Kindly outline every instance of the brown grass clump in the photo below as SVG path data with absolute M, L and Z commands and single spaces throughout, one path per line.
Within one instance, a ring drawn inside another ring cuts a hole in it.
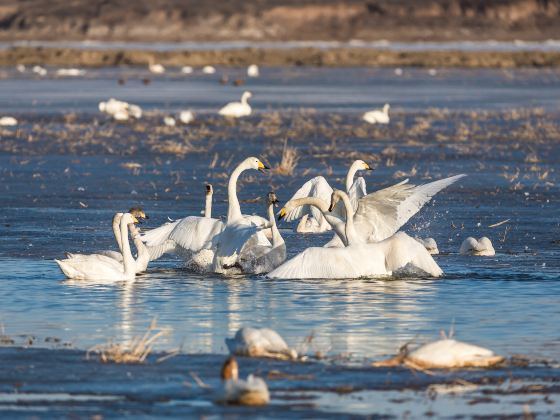
M 283 148 L 282 153 L 282 158 L 280 164 L 273 169 L 273 173 L 286 176 L 293 175 L 294 172 L 299 160 L 298 152 L 296 148 L 287 146 L 287 139 L 285 139 Z
M 139 336 L 132 338 L 129 342 L 123 343 L 108 343 L 95 346 L 88 351 L 87 356 L 92 352 L 99 353 L 101 361 L 105 363 L 143 363 L 151 352 L 154 344 L 157 340 L 168 333 L 167 329 L 158 328 L 155 318 L 150 324 L 149 328 L 143 336 Z

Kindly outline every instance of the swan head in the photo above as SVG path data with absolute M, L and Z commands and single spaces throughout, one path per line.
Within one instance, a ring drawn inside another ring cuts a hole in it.
M 331 202 L 328 211 L 331 212 L 343 196 L 344 193 L 340 190 L 336 190 L 336 188 L 331 195 Z
M 242 101 L 246 101 L 250 98 L 252 97 L 252 93 L 249 91 L 245 91 L 242 96 Z
M 356 166 L 358 170 L 373 170 L 373 166 L 372 168 L 369 164 L 362 160 L 357 160 L 352 164 Z
M 275 193 L 276 192 L 269 192 L 267 196 L 267 205 L 270 206 L 274 206 L 278 207 L 278 204 L 279 202 Z
M 139 222 L 139 220 L 133 214 L 129 213 L 124 213 L 121 219 L 121 227 L 123 223 L 126 223 L 127 225 L 140 223 Z
M 387 103 L 386 103 L 383 108 L 384 113 L 388 113 L 389 109 L 390 109 L 390 105 Z
M 206 184 L 206 196 L 212 195 L 213 193 L 213 188 L 211 184 Z
M 142 220 L 146 220 L 149 219 L 149 216 L 145 214 L 144 210 L 142 208 L 138 207 L 134 207 L 129 209 L 128 213 L 132 215 L 136 221 L 135 223 L 142 223 Z
M 232 380 L 237 381 L 239 377 L 239 371 L 237 362 L 234 356 L 230 356 L 225 362 L 222 367 L 221 374 L 221 379 L 224 381 Z
M 263 164 L 261 160 L 255 157 L 248 157 L 242 164 L 242 166 L 248 169 L 254 169 L 262 172 L 263 171 L 267 169 L 271 169 L 269 167 Z

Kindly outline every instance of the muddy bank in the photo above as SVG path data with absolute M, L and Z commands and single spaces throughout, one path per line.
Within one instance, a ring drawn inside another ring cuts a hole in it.
M 147 66 L 151 59 L 167 66 L 201 66 L 209 64 L 227 66 L 245 66 L 251 64 L 274 66 L 319 66 L 332 67 L 355 66 L 388 67 L 481 68 L 560 67 L 560 52 L 532 51 L 513 52 L 509 51 L 496 52 L 480 51 L 410 51 L 406 52 L 345 48 L 337 48 L 326 50 L 318 48 L 270 49 L 248 49 L 192 51 L 166 51 L 162 52 L 133 50 L 88 50 L 65 48 L 15 47 L 0 51 L 0 66 L 12 66 L 18 64 L 31 65 L 35 64 L 59 66 L 99 67 L 106 66 Z

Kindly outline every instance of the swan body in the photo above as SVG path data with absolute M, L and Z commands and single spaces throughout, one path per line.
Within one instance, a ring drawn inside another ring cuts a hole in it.
M 194 121 L 194 115 L 192 111 L 181 111 L 179 115 L 179 120 L 180 120 L 182 124 L 189 124 Z
M 136 266 L 130 250 L 130 245 L 128 239 L 128 233 L 129 225 L 139 221 L 129 213 L 125 213 L 122 217 L 120 223 L 120 231 L 121 237 L 123 261 L 119 262 L 109 257 L 99 256 L 98 258 L 81 260 L 82 259 L 75 259 L 55 260 L 64 274 L 70 279 L 85 280 L 103 280 L 124 281 L 135 280 Z
M 165 116 L 163 119 L 164 124 L 169 127 L 174 127 L 176 124 L 176 119 L 170 116 Z
M 495 250 L 489 238 L 485 237 L 482 237 L 478 240 L 472 237 L 467 237 L 463 242 L 460 248 L 459 253 L 462 255 L 487 256 L 495 256 Z
M 202 72 L 205 74 L 215 74 L 216 72 L 216 68 L 210 65 L 207 65 L 202 68 Z
M 70 77 L 75 77 L 82 76 L 86 74 L 86 71 L 82 69 L 72 68 L 62 68 L 57 70 L 56 74 L 57 76 Z
M 278 202 L 275 192 L 270 192 L 267 197 L 268 202 L 267 209 L 271 232 L 271 243 L 268 243 L 268 239 L 261 238 L 259 243 L 249 245 L 245 245 L 240 254 L 239 260 L 239 264 L 244 273 L 260 274 L 269 272 L 283 263 L 286 259 L 286 245 L 277 227 L 273 208 Z
M 377 109 L 364 113 L 362 119 L 370 124 L 388 124 L 390 121 L 389 113 L 390 105 L 386 103 L 382 109 Z
M 335 207 L 338 201 L 342 200 L 346 214 L 346 220 L 344 226 L 344 233 L 337 232 L 346 246 L 340 248 L 336 247 L 315 247 L 309 248 L 283 264 L 268 274 L 268 278 L 287 278 L 291 279 L 302 278 L 310 279 L 323 278 L 353 278 L 387 276 L 405 268 L 410 265 L 434 277 L 440 277 L 443 272 L 424 247 L 404 232 L 399 232 L 380 242 L 368 243 L 356 231 L 352 217 L 353 211 L 350 200 L 346 193 L 336 189 L 332 195 L 330 209 Z
M 184 66 L 181 68 L 181 72 L 184 74 L 192 74 L 193 72 L 193 67 L 191 66 Z
M 98 104 L 98 107 L 100 111 L 107 114 L 111 116 L 116 120 L 121 121 L 125 121 L 131 118 L 140 119 L 142 115 L 142 110 L 138 105 L 130 104 L 124 101 L 121 101 L 111 97 L 108 101 L 103 101 Z
M 374 366 L 383 367 L 397 366 L 403 364 L 410 367 L 424 369 L 442 369 L 476 367 L 478 368 L 494 366 L 501 363 L 505 360 L 503 356 L 496 355 L 492 350 L 451 339 L 446 338 L 423 345 L 412 351 L 405 348 L 403 352 L 397 356 L 387 360 L 374 363 Z
M 0 126 L 14 126 L 18 124 L 18 122 L 16 118 L 9 116 L 5 116 L 0 118 Z
M 40 76 L 45 76 L 47 73 L 47 69 L 46 69 L 43 67 L 38 65 L 34 65 L 32 69 L 32 72 L 37 74 Z
M 423 239 L 421 238 L 415 237 L 415 240 L 422 244 L 431 255 L 435 255 L 439 254 L 438 246 L 437 245 L 436 241 L 432 238 L 427 238 Z
M 20 73 L 24 73 L 26 70 L 26 66 L 22 64 L 18 64 L 17 66 L 16 64 L 16 70 Z
M 286 221 L 291 221 L 301 218 L 300 222 L 295 230 L 300 233 L 317 233 L 324 232 L 331 229 L 330 225 L 325 219 L 322 214 L 317 208 L 310 206 L 301 206 L 292 210 L 286 217 Z M 346 189 L 354 206 L 356 206 L 359 199 L 366 195 L 366 187 L 364 178 L 360 177 L 354 180 L 355 174 L 360 170 L 373 170 L 364 160 L 357 160 L 352 163 L 346 175 Z M 323 176 L 318 176 L 308 181 L 292 196 L 290 200 L 306 197 L 317 197 L 326 201 L 330 200 L 333 190 Z M 309 216 L 305 217 L 306 213 Z
M 150 62 L 149 67 L 148 67 L 150 72 L 154 74 L 161 74 L 165 73 L 165 68 L 163 65 L 156 63 Z
M 245 91 L 242 96 L 240 102 L 231 102 L 229 103 L 219 110 L 219 115 L 227 117 L 235 118 L 239 118 L 251 115 L 252 109 L 248 103 L 248 99 L 252 97 L 251 92 Z
M 247 69 L 247 73 L 248 77 L 259 77 L 260 72 L 259 71 L 259 67 L 255 64 L 251 64 Z
M 265 381 L 261 378 L 251 375 L 248 376 L 246 380 L 239 379 L 239 371 L 237 362 L 234 357 L 229 357 L 224 364 L 221 374 L 222 380 L 222 386 L 218 391 L 216 398 L 216 402 L 227 404 L 254 406 L 262 406 L 268 404 L 270 400 L 270 395 Z
M 242 356 L 255 357 L 266 357 L 286 360 L 293 359 L 294 361 L 298 357 L 297 352 L 289 347 L 281 336 L 275 331 L 268 328 L 260 328 L 243 327 L 237 331 L 233 338 L 226 338 L 225 342 L 231 354 Z

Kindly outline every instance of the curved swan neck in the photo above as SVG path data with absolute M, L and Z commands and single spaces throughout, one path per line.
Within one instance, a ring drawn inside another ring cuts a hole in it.
M 205 199 L 205 209 L 204 216 L 207 218 L 211 218 L 212 216 L 212 193 L 211 191 L 207 193 Z
M 275 247 L 283 243 L 284 243 L 284 241 L 277 227 L 276 222 L 274 211 L 274 205 L 273 203 L 269 203 L 267 210 L 270 224 L 271 224 L 272 238 L 272 246 Z
M 128 238 L 128 233 L 129 229 L 128 225 L 130 221 L 124 215 L 121 219 L 120 228 L 121 238 L 123 250 L 122 250 L 124 270 L 125 275 L 135 275 L 135 264 L 134 259 L 132 255 Z
M 313 206 L 319 209 L 323 214 L 323 215 L 329 212 L 329 206 L 327 202 L 322 199 L 318 197 L 305 197 L 291 200 L 292 205 L 293 209 L 301 206 L 308 205 Z
M 242 164 L 238 165 L 231 175 L 228 184 L 228 208 L 227 221 L 229 222 L 238 219 L 242 217 L 240 206 L 237 196 L 237 190 L 236 192 L 238 178 L 243 171 L 247 169 L 245 163 L 240 163 Z
M 145 258 L 149 258 L 149 253 L 147 248 L 141 238 L 140 233 L 137 227 L 132 223 L 129 228 L 132 239 L 137 250 L 137 256 L 136 261 L 142 260 Z
M 250 96 L 248 93 L 249 92 L 244 92 L 241 98 L 241 103 L 244 105 L 248 105 L 248 100 Z
M 347 174 L 346 179 L 345 185 L 346 187 L 346 191 L 349 192 L 352 186 L 354 181 L 354 177 L 357 171 L 359 170 L 362 163 L 361 161 L 354 161 L 352 165 L 350 167 Z
M 117 243 L 120 252 L 122 253 L 122 244 L 120 228 L 120 222 L 122 218 L 123 213 L 117 213 L 113 216 L 112 223 L 112 227 L 115 239 Z
M 347 194 L 341 191 L 336 191 L 335 195 L 342 199 L 344 206 L 346 214 L 346 220 L 345 231 L 348 245 L 354 245 L 352 244 L 362 243 L 356 233 L 353 221 L 354 211 L 351 203 L 349 198 Z

